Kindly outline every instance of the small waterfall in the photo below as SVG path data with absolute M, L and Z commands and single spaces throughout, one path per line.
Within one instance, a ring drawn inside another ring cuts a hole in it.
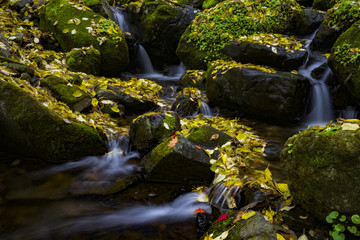
M 119 7 L 117 7 L 112 9 L 113 11 L 116 24 L 120 27 L 123 32 L 129 32 L 129 30 L 130 30 L 125 18 L 125 16 L 122 11 Z
M 240 202 L 241 198 L 240 193 L 241 193 L 241 189 L 237 186 L 233 186 L 229 188 L 221 183 L 217 183 L 210 188 L 208 196 L 209 201 L 210 205 L 217 207 L 219 209 L 224 209 L 222 210 L 230 209 L 236 207 L 240 207 L 236 205 Z M 229 206 L 233 204 L 234 206 Z
M 156 72 L 154 68 L 153 67 L 151 60 L 144 47 L 140 44 L 139 45 L 138 51 L 137 58 L 141 66 L 141 68 L 144 74 L 156 74 Z
M 304 65 L 299 68 L 298 72 L 309 79 L 312 86 L 311 106 L 311 110 L 310 114 L 306 117 L 305 122 L 308 125 L 318 125 L 316 124 L 326 125 L 330 121 L 334 119 L 334 115 L 332 106 L 331 102 L 331 98 L 326 82 L 328 78 L 332 73 L 329 67 L 325 71 L 321 79 L 317 80 L 311 76 L 311 72 L 315 69 L 320 66 L 328 60 L 324 56 L 320 59 L 316 59 L 314 63 L 310 63 L 311 56 L 311 51 L 309 50 L 309 46 L 315 35 L 316 31 L 309 37 L 306 47 L 308 54 L 308 58 L 304 64 Z
M 346 109 L 341 111 L 340 113 L 340 117 L 346 119 L 352 119 L 357 118 L 358 114 L 358 113 L 357 109 L 353 106 L 347 106 Z
M 213 117 L 213 115 L 212 111 L 207 103 L 203 101 L 201 101 L 200 109 L 200 113 L 201 113 L 205 116 L 203 117 L 209 118 Z

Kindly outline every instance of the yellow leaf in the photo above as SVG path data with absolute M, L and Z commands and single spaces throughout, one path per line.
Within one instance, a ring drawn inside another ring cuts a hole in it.
M 204 239 L 205 240 L 213 240 L 212 236 L 207 234 Z
M 117 105 L 114 105 L 111 109 L 112 111 L 117 113 L 121 111 L 119 110 Z
M 95 108 L 98 104 L 98 100 L 95 98 L 93 98 L 91 104 L 92 102 L 92 104 Z
M 252 210 L 248 211 L 244 213 L 243 213 L 241 218 L 245 220 L 250 218 L 256 214 L 256 212 Z
M 76 90 L 72 95 L 72 96 L 77 98 L 82 96 L 82 92 L 81 92 L 78 90 Z
M 64 29 L 63 32 L 64 33 L 68 33 L 70 31 L 68 29 Z
M 281 234 L 277 233 L 276 232 L 277 240 L 286 240 Z
M 344 123 L 340 126 L 342 126 L 342 130 L 348 131 L 351 130 L 358 130 L 360 128 L 358 124 L 354 123 Z

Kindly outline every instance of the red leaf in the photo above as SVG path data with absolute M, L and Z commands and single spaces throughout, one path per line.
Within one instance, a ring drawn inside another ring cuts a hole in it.
M 229 216 L 228 214 L 223 214 L 219 216 L 218 221 L 226 220 Z
M 195 145 L 196 148 L 201 149 L 201 147 L 197 145 Z
M 198 213 L 205 213 L 205 211 L 201 208 L 200 207 L 198 208 L 193 212 Z
M 177 133 L 174 134 L 174 136 L 173 134 L 171 138 L 174 139 L 177 135 Z

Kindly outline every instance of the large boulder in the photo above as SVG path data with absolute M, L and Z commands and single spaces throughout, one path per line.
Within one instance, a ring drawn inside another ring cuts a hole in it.
M 212 235 L 214 239 L 222 234 L 226 231 L 228 231 L 227 240 L 277 240 L 277 235 L 273 225 L 265 219 L 263 215 L 258 212 L 251 211 L 255 214 L 248 218 L 241 218 L 234 223 L 236 216 L 237 218 L 238 211 L 227 211 L 227 218 L 223 220 L 214 222 L 209 229 L 206 234 L 202 236 L 201 240 L 205 240 L 207 235 Z M 221 237 L 218 239 L 226 239 Z
M 188 6 L 176 4 L 170 1 L 164 0 L 147 0 L 142 4 L 141 11 L 142 15 L 141 20 L 144 30 L 144 45 L 153 61 L 156 66 L 161 66 L 164 64 L 178 64 L 179 60 L 175 53 L 179 41 L 186 28 L 189 26 L 196 15 L 197 10 Z
M 254 34 L 249 36 L 241 38 L 227 44 L 224 48 L 224 53 L 237 61 L 243 63 L 251 63 L 259 65 L 265 65 L 281 69 L 292 70 L 296 69 L 305 62 L 308 54 L 304 45 L 299 41 L 292 37 L 292 38 L 284 35 L 276 34 Z
M 45 6 L 42 11 L 40 23 L 42 30 L 52 32 L 64 51 L 69 51 L 73 48 L 89 47 L 92 46 L 100 51 L 101 57 L 101 74 L 107 76 L 114 76 L 118 75 L 127 68 L 129 62 L 128 49 L 124 35 L 120 28 L 115 22 L 106 19 L 84 6 L 80 6 L 65 0 L 50 0 Z
M 44 78 L 46 79 L 41 80 L 41 87 L 45 87 L 49 89 L 51 93 L 56 99 L 65 103 L 74 111 L 82 112 L 82 111 L 91 105 L 92 97 L 90 94 L 82 90 L 78 87 L 71 84 L 65 79 L 51 75 Z
M 305 115 L 310 86 L 309 80 L 300 75 L 288 72 L 277 72 L 273 69 L 263 67 L 249 64 L 244 65 L 239 63 L 218 61 L 213 63 L 207 72 L 206 90 L 207 96 L 211 105 L 215 105 L 230 109 L 236 110 L 247 115 L 259 118 L 261 120 L 275 122 L 279 124 L 292 122 L 301 119 Z
M 288 139 L 281 154 L 281 160 L 285 171 L 288 177 L 291 194 L 300 205 L 316 217 L 324 221 L 326 216 L 332 211 L 336 210 L 342 213 L 351 215 L 360 212 L 360 206 L 357 201 L 360 197 L 360 168 L 359 164 L 360 160 L 360 133 L 359 126 L 355 123 L 343 123 L 341 126 L 339 123 L 324 127 L 314 127 L 299 133 Z
M 75 122 L 69 123 L 64 121 L 64 119 L 44 106 L 30 95 L 13 84 L 0 80 L 0 125 L 1 129 L 0 136 L 0 145 L 3 150 L 8 151 L 13 151 L 20 155 L 33 157 L 51 161 L 71 160 L 89 155 L 94 155 L 106 153 L 106 136 L 101 132 L 84 124 Z
M 101 72 L 101 56 L 100 52 L 96 49 L 87 47 L 83 48 L 80 48 L 82 49 L 76 48 L 72 49 L 66 56 L 66 62 L 69 67 L 69 70 L 77 72 L 82 72 L 95 75 L 99 75 Z
M 323 10 L 321 11 L 326 11 L 331 8 L 338 2 L 340 1 L 338 0 L 314 0 L 313 5 L 312 5 L 314 9 Z
M 227 43 L 242 36 L 250 35 L 255 33 L 264 32 L 264 33 L 275 32 L 282 33 L 287 31 L 294 24 L 290 21 L 296 12 L 303 11 L 296 1 L 274 1 L 270 3 L 266 1 L 246 1 L 228 0 L 218 4 L 214 7 L 208 10 L 199 13 L 190 26 L 186 30 L 180 40 L 176 53 L 185 65 L 191 69 L 206 69 L 207 62 L 224 57 L 222 50 Z
M 179 117 L 174 113 L 147 113 L 136 118 L 130 125 L 130 129 L 129 133 L 131 140 L 133 144 L 137 149 L 142 156 L 148 153 L 155 147 L 159 144 L 164 141 L 171 136 L 181 129 Z
M 360 19 L 360 1 L 340 1 L 336 4 L 326 12 L 324 20 L 309 47 L 313 50 L 321 51 L 325 52 L 330 50 L 336 39 L 354 23 Z
M 205 149 L 215 149 L 216 147 L 220 147 L 224 144 L 234 138 L 217 129 L 210 126 L 203 126 L 200 128 L 194 127 L 190 132 L 188 136 L 187 135 L 187 139 L 196 145 L 197 145 Z
M 200 179 L 209 181 L 213 179 L 214 174 L 210 169 L 210 160 L 207 154 L 202 150 L 198 148 L 182 135 L 177 135 L 169 138 L 155 148 L 146 156 L 142 160 L 142 164 L 144 167 L 146 179 L 155 181 L 176 182 L 180 182 L 186 179 L 192 178 L 193 179 Z
M 332 49 L 330 57 L 328 61 L 330 67 L 334 73 L 337 79 L 348 91 L 355 100 L 359 102 L 360 100 L 360 64 L 359 60 L 360 52 L 360 21 L 356 23 L 339 37 L 335 43 Z

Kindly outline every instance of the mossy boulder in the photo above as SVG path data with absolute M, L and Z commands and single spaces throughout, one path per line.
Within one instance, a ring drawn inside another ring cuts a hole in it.
M 189 96 L 190 95 L 180 94 L 182 95 L 178 96 L 171 107 L 171 111 L 173 111 L 179 114 L 180 117 L 183 117 L 196 115 L 197 112 L 198 114 L 199 108 L 198 101 L 197 101 Z
M 208 9 L 215 6 L 223 0 L 206 0 L 204 1 L 203 1 L 202 5 L 202 9 Z
M 294 19 L 294 28 L 296 28 L 292 31 L 298 36 L 299 35 L 306 35 L 311 34 L 315 31 L 316 31 L 323 21 L 324 17 L 325 17 L 325 13 L 317 11 L 318 10 L 312 9 L 304 9 L 303 11 L 299 11 L 295 14 Z
M 110 4 L 114 4 L 112 0 L 85 0 L 83 1 L 85 5 L 93 10 L 94 12 L 99 14 L 106 18 L 113 20 L 114 20 L 114 16 Z
M 87 48 L 89 47 L 85 48 L 80 48 L 82 49 L 75 48 L 70 51 L 67 55 L 66 58 L 66 62 L 69 67 L 69 70 L 77 72 L 82 72 L 95 75 L 99 75 L 101 72 L 101 55 L 99 50 L 92 48 Z
M 127 68 L 129 62 L 128 49 L 124 35 L 120 28 L 115 22 L 106 19 L 84 6 L 80 6 L 74 3 L 63 0 L 51 0 L 44 7 L 40 16 L 40 24 L 42 30 L 52 32 L 64 51 L 69 51 L 73 48 L 89 47 L 92 46 L 100 51 L 101 57 L 101 74 L 107 76 L 116 76 L 118 75 Z
M 35 70 L 32 68 L 23 63 L 21 63 L 17 61 L 11 59 L 9 54 L 9 56 L 8 57 L 4 56 L 0 56 L 0 66 L 4 67 L 10 70 L 16 75 L 20 76 L 22 73 L 26 73 L 33 77 L 35 73 Z
M 41 86 L 49 89 L 54 97 L 60 101 L 65 103 L 74 111 L 82 112 L 82 111 L 91 105 L 92 97 L 91 95 L 85 92 L 78 87 L 71 84 L 66 80 L 62 78 L 54 76 L 55 75 L 50 75 L 41 81 Z
M 174 182 L 180 182 L 186 179 L 200 179 L 210 181 L 213 179 L 214 174 L 210 169 L 210 160 L 207 154 L 203 150 L 199 149 L 182 135 L 178 135 L 169 138 L 153 149 L 151 153 L 144 157 L 141 162 L 144 167 L 146 179 L 155 181 Z
M 155 66 L 158 67 L 167 64 L 178 64 L 179 60 L 175 53 L 179 40 L 186 29 L 195 17 L 196 13 L 195 9 L 194 9 L 189 6 L 184 6 L 165 0 L 145 0 L 141 8 L 141 15 L 142 13 L 141 21 L 144 31 L 144 41 L 143 43 Z
M 187 139 L 196 145 L 206 149 L 215 149 L 216 147 L 220 147 L 227 142 L 232 139 L 232 137 L 217 129 L 210 126 L 203 126 L 200 128 L 194 128 L 192 129 L 187 137 Z
M 205 81 L 205 77 L 204 75 L 205 71 L 201 70 L 187 70 L 185 74 L 180 78 L 179 83 L 181 86 L 186 87 L 195 87 L 199 89 L 204 89 Z
M 140 116 L 130 124 L 130 129 L 129 133 L 131 140 L 133 144 L 137 149 L 142 156 L 148 153 L 155 147 L 159 144 L 164 141 L 169 137 L 175 134 L 176 131 L 180 131 L 180 121 L 178 116 L 174 113 L 168 112 L 170 113 L 148 113 Z
M 106 136 L 101 132 L 84 124 L 75 122 L 69 123 L 65 122 L 62 117 L 48 109 L 39 102 L 17 86 L 4 81 L 0 81 L 0 123 L 1 129 L 0 146 L 5 151 L 12 151 L 17 154 L 56 162 L 57 161 L 70 160 L 90 155 L 96 155 L 106 153 Z
M 360 20 L 360 1 L 354 1 L 346 0 L 344 1 L 340 1 L 327 11 L 324 20 L 314 38 L 310 46 L 311 50 L 326 51 L 330 50 L 332 46 L 335 42 L 338 37 L 349 28 L 357 21 Z
M 270 66 L 279 69 L 292 70 L 296 69 L 305 62 L 308 55 L 305 46 L 294 38 L 289 37 L 285 35 L 275 34 L 254 34 L 247 37 L 243 37 L 227 44 L 222 51 L 230 57 L 235 60 L 242 63 L 253 63 L 253 64 Z
M 226 44 L 242 36 L 250 35 L 256 33 L 262 32 L 267 33 L 282 33 L 287 31 L 293 24 L 291 20 L 296 12 L 303 11 L 300 7 L 297 2 L 292 0 L 288 1 L 246 1 L 228 0 L 218 4 L 214 7 L 198 14 L 191 24 L 184 33 L 180 40 L 176 53 L 177 55 L 188 68 L 193 69 L 206 69 L 208 62 L 217 59 L 225 57 L 222 51 Z
M 263 215 L 257 212 L 251 217 L 247 219 L 241 219 L 232 224 L 237 215 L 238 211 L 231 210 L 227 212 L 228 216 L 225 220 L 219 221 L 215 221 L 210 227 L 206 234 L 201 237 L 201 240 L 205 240 L 207 235 L 213 234 L 212 236 L 214 239 L 222 234 L 223 232 L 228 231 L 228 236 L 225 238 L 228 240 L 276 240 L 277 238 L 275 230 L 272 224 L 265 219 Z
M 358 21 L 350 28 L 346 31 L 338 38 L 333 47 L 328 61 L 330 67 L 334 73 L 337 79 L 348 91 L 355 100 L 359 102 L 360 100 L 360 47 L 360 21 Z
M 359 147 L 360 141 L 360 130 L 341 130 L 342 128 L 334 125 L 322 128 L 316 127 L 304 131 L 295 135 L 288 139 L 282 152 L 280 157 L 289 181 L 289 185 L 291 193 L 295 200 L 304 208 L 319 219 L 325 222 L 325 218 L 333 209 L 345 214 L 352 214 L 360 212 L 360 205 L 357 203 L 360 196 L 360 151 Z
M 273 69 L 250 64 L 242 64 L 234 62 L 217 61 L 212 63 L 211 67 L 207 70 L 206 87 L 206 91 L 210 105 L 217 106 L 238 111 L 249 116 L 255 117 L 263 121 L 268 121 L 282 124 L 296 121 L 304 117 L 306 110 L 306 103 L 308 99 L 310 88 L 309 80 L 298 74 L 287 72 L 277 72 Z

